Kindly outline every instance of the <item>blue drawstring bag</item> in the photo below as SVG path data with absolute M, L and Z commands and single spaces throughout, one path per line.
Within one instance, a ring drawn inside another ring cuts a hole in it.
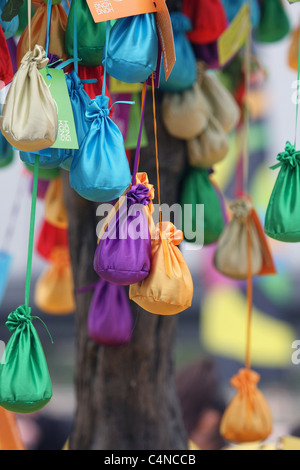
M 248 3 L 247 0 L 222 0 L 223 5 L 225 9 L 226 16 L 229 22 L 232 22 L 242 6 L 246 3 Z M 252 0 L 251 5 L 251 22 L 254 29 L 258 26 L 260 19 L 260 7 L 258 1 L 259 0 Z
M 125 149 L 123 137 L 118 127 L 110 118 L 109 98 L 103 94 L 98 96 L 88 104 L 86 114 L 87 121 L 90 123 L 90 128 L 73 159 L 69 175 L 71 187 L 80 195 L 85 199 L 97 202 L 108 202 L 119 198 L 131 184 L 131 175 Z
M 190 88 L 193 86 L 197 79 L 197 65 L 195 55 L 191 44 L 186 35 L 186 33 L 192 30 L 192 23 L 188 17 L 179 12 L 171 13 L 171 17 L 173 32 L 176 57 L 176 61 L 172 71 L 167 81 L 166 82 L 164 67 L 162 62 L 161 70 L 160 87 L 159 87 L 162 91 L 171 93 L 174 92 L 180 92 Z
M 14 153 L 14 151 L 12 145 L 6 140 L 4 136 L 0 132 L 0 168 L 7 166 L 13 161 Z
M 38 152 L 39 156 L 39 168 L 50 169 L 59 168 L 63 161 L 65 157 L 63 149 L 56 149 L 50 147 L 35 153 L 33 152 L 28 152 L 20 151 L 20 157 L 23 162 L 30 165 L 34 166 L 35 157 Z
M 102 62 L 106 69 L 108 74 L 121 81 L 127 83 L 134 83 L 145 82 L 156 69 L 158 56 L 158 38 L 156 28 L 155 17 L 153 13 L 145 14 L 118 19 L 112 28 L 110 34 L 106 36 L 106 40 L 103 52 Z
M 6 39 L 8 39 L 14 36 L 17 32 L 19 25 L 19 19 L 18 15 L 17 15 L 9 21 L 5 21 L 1 18 L 2 14 L 3 8 L 7 2 L 7 0 L 0 0 L 0 26 L 1 26 L 4 33 Z
M 10 270 L 12 262 L 12 255 L 7 252 L 1 250 L 0 253 L 0 305 L 1 305 L 6 289 L 10 273 Z
M 79 148 L 84 139 L 90 127 L 90 123 L 87 121 L 85 113 L 88 105 L 91 101 L 91 100 L 87 93 L 85 92 L 83 84 L 77 73 L 73 71 L 66 76 L 68 91 L 72 107 Z M 61 166 L 65 170 L 69 171 L 74 157 L 78 150 L 72 149 L 66 149 L 64 153 L 64 157 Z

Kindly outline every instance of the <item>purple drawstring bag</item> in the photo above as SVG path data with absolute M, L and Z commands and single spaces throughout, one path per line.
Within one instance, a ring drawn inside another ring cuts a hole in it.
M 142 111 L 141 123 L 136 152 L 132 180 L 132 186 L 125 196 L 119 199 L 114 208 L 109 214 L 101 233 L 94 257 L 94 268 L 96 272 L 100 277 L 109 282 L 120 285 L 129 285 L 140 282 L 148 276 L 151 268 L 151 241 L 147 211 L 147 207 L 151 201 L 149 188 L 142 184 L 135 184 L 139 158 L 140 145 L 142 132 L 146 93 L 145 93 Z
M 115 347 L 124 345 L 129 343 L 132 335 L 133 321 L 129 301 L 124 287 L 112 284 L 101 279 L 95 286 L 95 290 L 90 307 L 88 317 L 88 332 L 91 339 L 99 344 L 110 347 Z

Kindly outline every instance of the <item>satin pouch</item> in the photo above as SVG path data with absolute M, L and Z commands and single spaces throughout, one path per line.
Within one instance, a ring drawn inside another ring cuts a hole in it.
M 155 70 L 157 66 L 158 52 L 158 38 L 157 34 L 154 14 L 148 13 L 142 15 L 132 16 L 118 19 L 111 29 L 109 40 L 105 42 L 102 61 L 109 75 L 125 83 L 134 83 L 145 82 Z
M 6 85 L 12 81 L 14 75 L 12 63 L 9 51 L 3 30 L 2 29 L 1 24 L 0 26 L 0 80 Z
M 279 41 L 286 37 L 290 31 L 290 21 L 286 12 L 283 4 L 281 0 L 263 0 L 260 2 L 261 8 L 261 14 L 259 23 L 254 33 L 254 37 L 258 42 L 271 43 Z
M 30 313 L 31 309 L 26 309 L 23 305 L 9 315 L 6 324 L 7 327 L 12 334 L 6 346 L 4 363 L 0 364 L 0 406 L 9 411 L 17 413 L 33 413 L 43 408 L 50 400 L 52 396 L 52 386 L 47 364 L 42 346 L 35 328 L 32 322 L 36 317 L 31 317 Z
M 39 158 L 39 167 L 42 169 L 53 169 L 58 168 L 64 163 L 65 153 L 63 149 L 47 148 L 38 152 Z M 36 153 L 32 152 L 28 152 L 20 151 L 20 159 L 25 163 L 29 165 L 34 166 L 35 159 Z
M 214 265 L 216 269 L 224 275 L 232 278 L 246 280 L 250 276 L 259 275 L 263 267 L 263 253 L 260 238 L 255 224 L 252 218 L 252 204 L 243 197 L 232 202 L 230 206 L 233 216 L 227 225 L 219 238 L 214 258 Z M 249 242 L 251 245 L 251 268 L 249 262 Z
M 179 92 L 191 88 L 197 79 L 197 67 L 195 55 L 192 47 L 186 35 L 186 33 L 192 29 L 192 24 L 190 19 L 186 16 L 179 12 L 175 12 L 170 14 L 171 18 L 173 31 L 176 61 L 168 80 L 165 79 L 165 72 L 162 60 L 162 63 L 159 89 L 165 92 Z
M 41 46 L 35 45 L 33 51 L 28 52 L 23 58 L 21 65 L 14 77 L 5 102 L 0 120 L 2 133 L 7 140 L 16 148 L 23 151 L 37 151 L 49 147 L 54 144 L 58 131 L 58 119 L 55 103 L 47 86 L 39 70 L 45 67 L 49 63 L 44 50 Z
M 14 36 L 17 32 L 19 25 L 19 19 L 18 14 L 9 21 L 3 21 L 1 17 L 3 10 L 4 5 L 7 3 L 7 0 L 0 0 L 0 25 L 4 33 L 6 39 L 8 39 Z
M 101 345 L 108 347 L 119 347 L 127 344 L 131 341 L 133 326 L 133 320 L 127 294 L 124 287 L 113 284 L 100 279 L 96 285 L 94 294 L 90 306 L 88 317 L 88 332 L 91 339 Z
M 189 164 L 194 167 L 204 168 L 208 169 L 225 158 L 229 149 L 229 139 L 219 122 L 212 114 L 209 119 L 208 124 L 204 131 L 197 137 L 187 141 L 188 157 Z
M 56 227 L 63 229 L 66 229 L 68 226 L 68 220 L 67 213 L 64 201 L 62 182 L 62 178 L 57 178 L 50 181 L 45 198 L 45 220 Z
M 77 38 L 78 56 L 80 60 L 80 64 L 83 66 L 95 67 L 101 65 L 103 48 L 105 43 L 106 35 L 106 22 L 95 23 L 94 21 L 87 3 L 86 0 L 77 0 L 72 2 L 68 18 L 65 37 L 65 45 L 66 51 L 69 57 L 74 57 L 74 16 L 76 4 L 77 3 L 76 17 L 77 29 Z
M 131 285 L 129 289 L 129 298 L 145 310 L 153 314 L 166 315 L 172 315 L 177 314 L 185 310 L 191 306 L 193 295 L 193 283 L 191 275 L 183 256 L 178 247 L 183 238 L 182 232 L 176 229 L 172 223 L 168 222 L 163 222 L 157 226 L 151 243 L 152 255 L 150 275 L 141 282 Z
M 289 67 L 293 70 L 298 71 L 298 61 L 299 41 L 299 28 L 297 28 L 292 32 L 291 36 L 291 40 L 288 52 L 288 63 Z
M 60 228 L 56 226 L 51 224 L 45 220 L 43 220 L 39 233 L 37 237 L 36 246 L 36 252 L 47 261 L 51 260 L 51 255 L 55 248 L 67 247 L 69 246 L 68 237 L 68 232 L 66 228 Z
M 66 60 L 68 58 L 64 47 L 65 35 L 68 17 L 62 5 L 59 4 L 55 5 L 53 3 L 51 10 L 51 21 L 49 43 L 49 53 L 61 59 Z M 47 5 L 41 2 L 35 13 L 31 20 L 31 50 L 36 46 L 34 45 L 39 45 L 46 49 L 47 23 Z M 28 24 L 20 37 L 17 47 L 17 64 L 19 68 L 22 59 L 28 50 L 29 36 Z
M 260 377 L 257 373 L 249 369 L 241 369 L 238 374 L 231 379 L 231 386 L 237 389 L 237 393 L 225 411 L 221 422 L 220 433 L 226 440 L 237 443 L 244 443 L 258 441 L 264 441 L 272 432 L 272 415 L 268 404 L 263 394 L 257 387 Z
M 265 233 L 272 238 L 284 242 L 300 242 L 300 212 L 298 192 L 299 192 L 300 170 L 300 152 L 295 150 L 294 146 L 287 142 L 285 147 L 285 151 L 278 154 L 279 163 L 272 168 L 280 167 L 280 171 L 278 175 L 268 203 L 265 219 Z
M 200 169 L 189 167 L 183 177 L 181 185 L 181 191 L 180 202 L 182 209 L 182 224 L 184 236 L 186 241 L 193 243 L 208 245 L 217 241 L 224 228 L 224 218 L 223 209 L 218 195 L 210 179 L 210 171 L 206 169 Z M 197 205 L 204 205 L 204 218 L 198 217 Z
M 0 253 L 0 307 L 5 293 L 8 282 L 13 258 L 12 259 L 12 255 L 5 251 L 1 250 Z
M 220 124 L 225 132 L 228 134 L 236 128 L 241 116 L 240 108 L 232 95 L 216 76 L 212 73 L 207 73 L 201 74 L 200 72 L 199 80 L 202 91 L 209 104 L 211 111 L 211 113 Z
M 217 40 L 226 29 L 227 27 L 227 20 L 225 10 L 221 0 L 183 0 L 182 13 L 188 16 L 191 20 L 193 24 L 193 28 L 191 32 L 188 33 L 188 38 L 192 43 L 201 44 L 206 44 Z
M 195 138 L 201 134 L 207 126 L 210 113 L 210 109 L 206 99 L 199 86 L 196 82 L 191 88 L 180 93 L 165 93 L 163 97 L 162 108 L 162 117 L 164 125 L 169 134 L 178 139 L 187 140 Z
M 101 278 L 109 282 L 121 285 L 130 285 L 141 281 L 149 275 L 151 264 L 151 242 L 147 217 L 144 209 L 150 202 L 149 191 L 146 186 L 140 184 L 132 186 L 130 190 L 125 195 L 123 203 L 117 203 L 118 207 L 116 214 L 110 214 L 108 218 L 113 217 L 106 229 L 101 237 L 95 253 L 94 262 L 94 269 Z
M 12 146 L 11 145 L 5 138 L 1 133 L 0 136 L 0 168 L 2 168 L 9 165 L 13 160 L 14 156 L 14 151 Z
M 50 266 L 46 268 L 46 270 L 39 278 L 36 283 L 34 301 L 36 306 L 43 312 L 48 314 L 63 315 L 74 313 L 76 307 L 75 303 L 73 277 L 69 254 L 68 247 L 55 247 L 51 253 L 50 258 Z
M 119 129 L 109 116 L 109 107 L 108 109 L 109 98 L 103 95 L 100 95 L 90 102 L 87 108 L 86 117 L 90 124 L 90 128 L 72 162 L 69 175 L 71 187 L 80 195 L 85 199 L 97 202 L 108 202 L 116 199 L 122 195 L 129 186 L 131 182 L 131 175 L 125 149 L 123 137 Z

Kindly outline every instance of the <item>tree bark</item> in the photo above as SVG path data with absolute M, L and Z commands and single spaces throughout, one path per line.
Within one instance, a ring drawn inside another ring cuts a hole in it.
M 70 438 L 70 450 L 187 450 L 187 441 L 175 388 L 174 377 L 173 351 L 176 334 L 176 316 L 168 317 L 150 314 L 131 302 L 131 307 L 134 318 L 134 330 L 130 344 L 117 348 L 102 347 L 94 343 L 88 336 L 87 325 L 88 312 L 93 291 L 76 295 L 76 367 L 75 378 L 76 400 L 76 412 L 72 434 Z M 93 260 L 96 247 L 96 209 L 97 205 L 83 199 L 70 188 L 68 174 L 64 172 L 64 193 L 69 219 L 69 229 L 70 251 L 74 277 L 75 290 L 93 283 L 99 279 L 93 268 Z M 171 138 L 166 132 L 162 124 L 159 97 L 157 103 L 158 136 L 162 203 L 173 204 L 178 202 L 178 179 L 185 162 L 185 146 L 183 142 Z M 145 122 L 149 146 L 141 151 L 140 170 L 148 173 L 150 182 L 156 186 L 156 175 L 152 99 L 149 92 L 146 103 Z M 182 1 L 176 0 L 167 2 L 170 11 L 180 8 Z

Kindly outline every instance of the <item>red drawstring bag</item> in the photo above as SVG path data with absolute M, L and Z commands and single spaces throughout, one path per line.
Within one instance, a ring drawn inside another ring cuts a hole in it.
M 1 25 L 0 28 L 0 80 L 2 83 L 0 83 L 0 91 L 3 86 L 3 84 L 6 85 L 12 81 L 14 73 L 13 72 L 13 68 L 8 48 L 4 34 Z
M 69 246 L 68 239 L 68 230 L 57 227 L 44 220 L 41 227 L 40 232 L 37 239 L 36 246 L 36 250 L 38 254 L 46 260 L 50 260 L 53 252 L 55 248 L 67 247 Z
M 192 43 L 201 44 L 205 44 L 213 42 L 217 40 L 227 27 L 227 19 L 224 7 L 221 0 L 184 0 L 183 4 L 182 13 L 189 17 L 191 19 L 193 26 L 193 30 L 186 34 Z

